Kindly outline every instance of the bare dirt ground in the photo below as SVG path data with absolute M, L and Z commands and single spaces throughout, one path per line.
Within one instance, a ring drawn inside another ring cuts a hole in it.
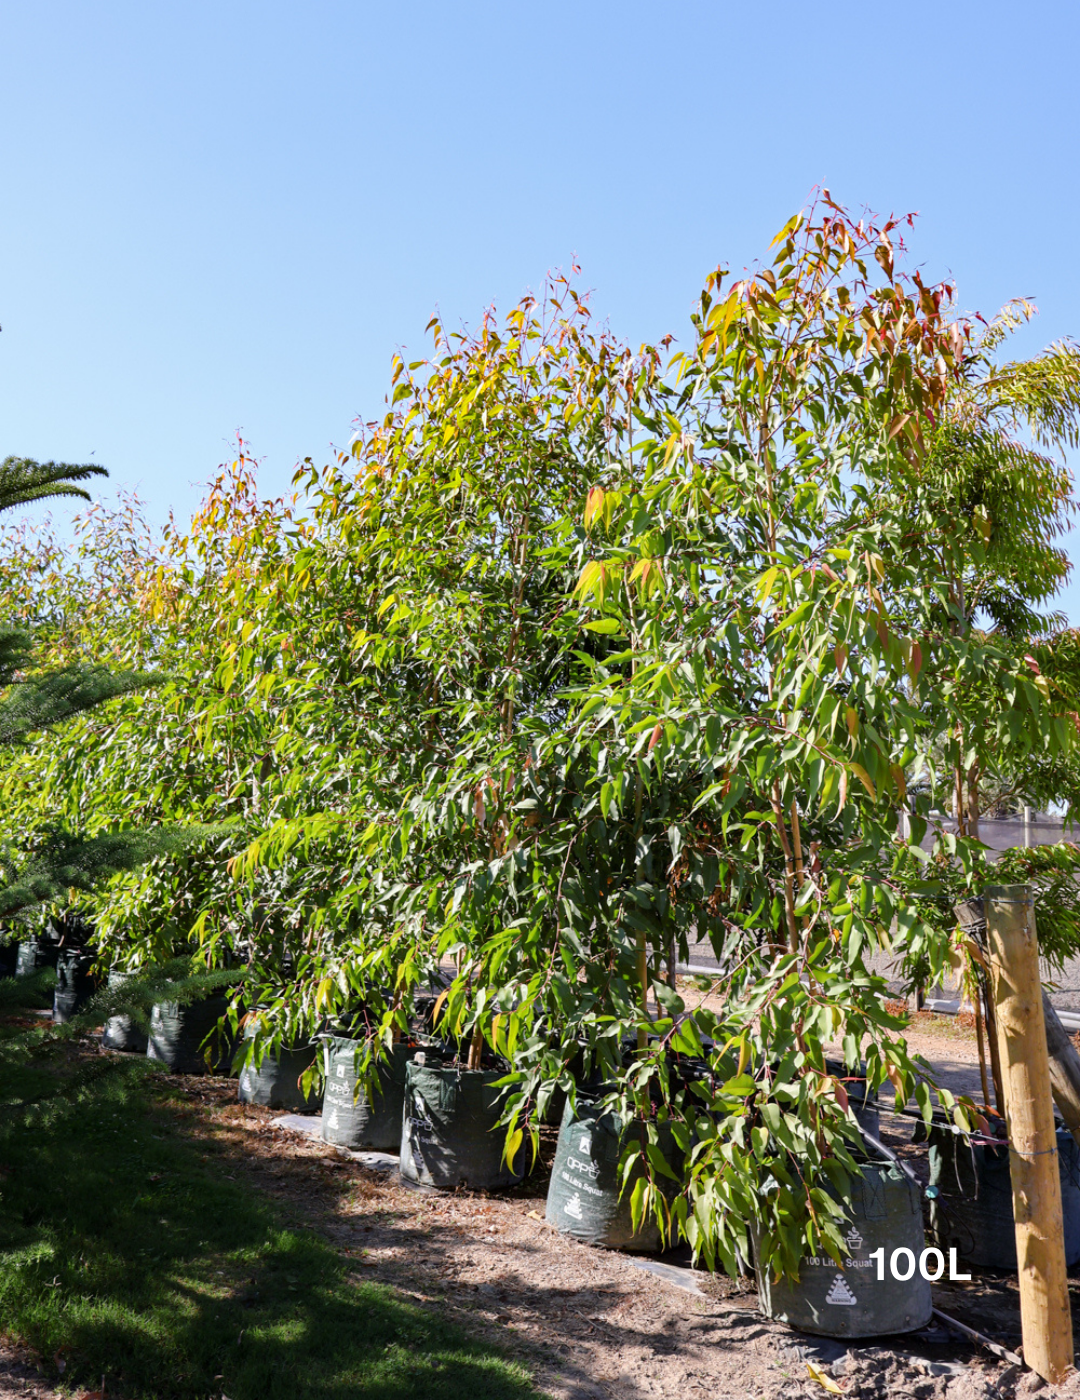
M 55 1400 L 57 1393 L 34 1366 L 32 1358 L 0 1343 L 0 1400 Z
M 761 1317 L 752 1283 L 688 1272 L 680 1257 L 682 1286 L 644 1271 L 626 1256 L 581 1245 L 557 1233 L 542 1220 L 555 1130 L 545 1132 L 541 1169 L 513 1193 L 496 1196 L 409 1190 L 390 1172 L 371 1168 L 303 1133 L 281 1128 L 279 1113 L 237 1103 L 234 1081 L 194 1077 L 175 1081 L 184 1091 L 174 1110 L 220 1163 L 221 1171 L 279 1199 L 289 1217 L 329 1238 L 349 1262 L 356 1282 L 377 1280 L 446 1315 L 530 1365 L 540 1389 L 558 1400 L 673 1400 L 700 1395 L 790 1400 L 839 1392 L 858 1400 L 908 1396 L 918 1400 L 1011 1400 L 1014 1396 L 1062 1394 L 1080 1400 L 1080 1387 L 1055 1391 L 978 1348 L 960 1345 L 943 1329 L 914 1338 L 851 1346 L 803 1336 Z M 1016 1279 L 978 1274 L 971 1284 L 938 1289 L 935 1304 L 1015 1350 L 1020 1340 Z M 975 1036 L 953 1023 L 919 1017 L 912 1026 L 908 1042 L 938 1067 L 942 1080 L 963 1093 L 978 1089 Z M 0 1400 L 51 1400 L 56 1395 L 21 1358 L 0 1351 Z M 882 1134 L 925 1175 L 925 1156 L 910 1144 L 910 1123 L 885 1114 Z M 1080 1280 L 1074 1287 L 1074 1333 L 1080 1340 Z M 975 1085 L 960 1086 L 974 1071 Z
M 673 1400 L 698 1394 L 779 1399 L 828 1394 L 823 1378 L 858 1400 L 895 1395 L 927 1400 L 974 1400 L 978 1397 L 1013 1397 L 1022 1374 L 985 1353 L 954 1344 L 943 1330 L 930 1339 L 851 1347 L 804 1337 L 762 1318 L 750 1283 L 683 1273 L 695 1293 L 641 1270 L 626 1256 L 581 1245 L 558 1234 L 542 1221 L 547 1178 L 544 1169 L 510 1195 L 451 1194 L 407 1189 L 392 1173 L 370 1169 L 303 1133 L 281 1129 L 276 1113 L 235 1103 L 235 1089 L 228 1081 L 191 1080 L 182 1110 L 191 1127 L 222 1151 L 222 1169 L 282 1199 L 298 1220 L 322 1232 L 351 1261 L 356 1280 L 378 1279 L 504 1347 L 532 1367 L 539 1387 L 558 1400 Z M 1016 1292 L 1002 1298 L 1001 1324 L 1016 1312 Z M 548 1134 L 543 1155 L 549 1158 L 554 1134 Z
M 509 1196 L 420 1192 L 405 1188 L 389 1173 L 368 1169 L 305 1135 L 276 1127 L 273 1114 L 222 1100 L 211 1106 L 211 1085 L 205 1083 L 199 1096 L 208 1099 L 203 1128 L 244 1163 L 243 1170 L 258 1184 L 287 1198 L 304 1220 L 328 1236 L 355 1265 L 357 1278 L 376 1278 L 442 1310 L 468 1328 L 514 1352 L 534 1368 L 539 1387 L 559 1400 L 671 1398 L 723 1392 L 732 1397 L 824 1394 L 820 1383 L 812 1381 L 799 1346 L 808 1344 L 758 1315 L 756 1294 L 749 1285 L 716 1279 L 706 1294 L 691 1293 L 637 1268 L 626 1257 L 581 1245 L 556 1233 L 542 1221 L 547 1175 L 542 1172 Z M 876 1348 L 847 1357 L 846 1394 L 863 1394 L 854 1384 L 864 1368 L 879 1379 L 866 1394 L 887 1394 Z M 955 1376 L 934 1377 L 916 1363 L 906 1366 L 903 1394 L 944 1397 Z M 1002 1367 L 979 1368 L 980 1377 L 997 1379 Z M 974 1362 L 970 1352 L 957 1353 L 947 1347 L 938 1352 Z
M 954 1093 L 971 1095 L 979 1104 L 983 1101 L 976 1034 L 972 1017 L 941 1016 L 930 1012 L 920 1012 L 914 1016 L 904 1034 L 910 1050 L 930 1061 L 937 1082 Z

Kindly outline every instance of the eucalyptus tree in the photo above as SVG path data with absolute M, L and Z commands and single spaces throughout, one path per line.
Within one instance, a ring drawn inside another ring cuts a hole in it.
M 307 1003 L 312 1017 L 358 997 L 384 1007 L 386 1039 L 405 1028 L 412 991 L 450 957 L 483 1004 L 490 992 L 478 984 L 480 950 L 503 929 L 452 891 L 464 861 L 483 884 L 482 869 L 506 848 L 505 820 L 494 816 L 510 774 L 491 770 L 487 755 L 506 746 L 516 767 L 527 760 L 527 733 L 559 726 L 568 712 L 567 686 L 582 667 L 575 653 L 604 648 L 604 639 L 560 620 L 574 611 L 567 559 L 560 556 L 569 517 L 605 466 L 610 423 L 621 399 L 626 359 L 612 337 L 591 332 L 587 308 L 566 281 L 555 280 L 540 303 L 528 297 L 500 325 L 489 316 L 477 334 L 448 333 L 434 321 L 431 361 L 395 362 L 387 415 L 362 429 L 346 458 L 304 482 L 314 501 L 308 534 L 282 568 L 252 587 L 264 599 L 263 636 L 277 610 L 278 645 L 291 661 L 271 682 L 281 712 L 282 741 L 274 756 L 280 779 L 268 803 L 265 833 L 252 845 L 244 867 L 249 873 L 290 862 L 306 865 L 332 897 L 307 911 L 321 948 L 308 981 Z M 464 1028 L 454 991 L 446 1023 L 469 1034 L 475 1063 L 484 1037 L 475 1014 Z M 463 773 L 483 774 L 453 792 L 454 811 L 433 824 L 432 811 Z M 243 684 L 259 685 L 259 665 L 248 666 Z
M 938 413 L 968 348 L 967 329 L 949 316 L 948 294 L 895 271 L 896 224 L 853 220 L 828 200 L 780 232 L 772 265 L 732 285 L 719 270 L 703 292 L 692 345 L 664 371 L 657 348 L 636 353 L 588 333 L 568 287 L 555 298 L 554 319 L 527 303 L 502 325 L 451 341 L 437 325 L 435 360 L 396 365 L 388 414 L 358 437 L 350 461 L 308 481 L 319 493 L 309 539 L 290 562 L 282 610 L 311 661 L 281 684 L 284 707 L 345 716 L 350 780 L 322 812 L 284 803 L 236 868 L 250 877 L 300 854 L 337 886 L 323 913 L 349 909 L 348 931 L 322 941 L 305 994 L 313 1011 L 359 994 L 381 1003 L 384 1042 L 405 1025 L 411 991 L 432 968 L 454 961 L 439 1015 L 447 1033 L 509 1059 L 508 1150 L 531 1128 L 557 1084 L 574 1094 L 573 1062 L 583 1056 L 638 1131 L 623 1166 L 646 1159 L 633 1207 L 667 1215 L 658 1131 L 665 1122 L 689 1157 L 688 1181 L 665 1223 L 732 1268 L 750 1217 L 765 1219 L 764 1253 L 791 1269 L 808 1242 L 839 1251 L 839 1208 L 825 1183 L 853 1169 L 844 1079 L 826 1066 L 825 1046 L 841 1039 L 849 1067 L 932 1101 L 866 962 L 891 934 L 943 961 L 945 941 L 903 903 L 897 823 L 909 777 L 934 741 L 918 635 L 942 581 L 885 562 L 903 522 L 880 505 L 900 467 L 925 462 Z M 713 995 L 688 1006 L 662 973 L 706 939 L 725 966 Z M 672 1050 L 706 1061 L 693 1085 L 673 1074 Z M 306 745 L 294 737 L 277 756 L 301 775 Z M 1036 713 L 1038 689 L 1019 678 L 1018 705 Z

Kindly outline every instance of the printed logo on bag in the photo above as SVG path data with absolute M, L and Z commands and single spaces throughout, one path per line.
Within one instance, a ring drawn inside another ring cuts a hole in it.
M 336 1068 L 336 1073 L 338 1078 L 343 1079 L 346 1077 L 346 1072 L 344 1064 L 338 1064 Z
M 580 1193 L 576 1192 L 564 1205 L 564 1213 L 580 1221 L 582 1220 L 582 1205 Z
M 335 1107 L 330 1115 L 327 1124 L 328 1128 L 336 1130 L 339 1126 L 337 1110 Z
M 579 1142 L 578 1151 L 587 1156 L 591 1155 L 591 1142 L 588 1136 L 582 1136 Z
M 841 1273 L 837 1273 L 827 1294 L 825 1300 L 827 1304 L 846 1306 L 856 1305 L 857 1300 Z
M 862 1247 L 863 1243 L 863 1238 L 854 1225 L 845 1237 L 847 1244 L 852 1251 L 856 1251 Z

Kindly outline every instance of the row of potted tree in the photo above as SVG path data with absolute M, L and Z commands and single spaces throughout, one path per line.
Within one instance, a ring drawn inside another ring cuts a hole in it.
M 612 1127 L 629 1228 L 685 1236 L 708 1265 L 736 1269 L 756 1221 L 758 1258 L 791 1273 L 806 1250 L 844 1250 L 837 1192 L 858 1168 L 849 1082 L 892 1086 L 931 1113 L 931 1083 L 885 1003 L 871 960 L 889 950 L 913 980 L 934 982 L 956 950 L 951 900 L 983 880 L 977 816 L 988 791 L 1074 802 L 1078 677 L 1075 638 L 1039 614 L 1069 568 L 1055 537 L 1071 511 L 1070 478 L 1048 451 L 1076 440 L 1080 359 L 1071 344 L 1010 366 L 1000 343 L 1031 311 L 1020 303 L 989 324 L 957 315 L 948 289 L 900 272 L 900 226 L 851 217 L 826 197 L 776 236 L 770 264 L 734 282 L 720 269 L 706 281 L 687 346 L 629 349 L 591 325 L 586 301 L 566 278 L 470 334 L 432 325 L 428 357 L 394 363 L 386 408 L 329 467 L 302 466 L 291 499 L 261 501 L 246 451 L 215 483 L 187 532 L 142 533 L 135 512 L 89 512 L 74 555 L 26 532 L 9 532 L 0 555 L 0 595 L 48 634 L 47 663 L 88 651 L 160 679 L 11 756 L 2 775 L 8 841 L 27 852 L 58 822 L 95 833 L 138 823 L 204 822 L 205 842 L 113 877 L 90 897 L 101 964 L 124 973 L 186 950 L 210 967 L 246 967 L 232 1014 L 252 1066 L 364 1011 L 367 1026 L 353 1074 L 394 1078 L 424 1001 L 444 1054 L 408 1071 L 416 1141 L 477 1083 L 497 1099 L 499 1172 L 533 1158 L 540 1125 L 562 1098 L 592 1141 Z M 723 968 L 706 993 L 675 974 L 704 944 Z M 935 808 L 949 804 L 960 828 L 923 852 Z M 1077 945 L 1075 919 L 1057 926 L 1065 952 Z

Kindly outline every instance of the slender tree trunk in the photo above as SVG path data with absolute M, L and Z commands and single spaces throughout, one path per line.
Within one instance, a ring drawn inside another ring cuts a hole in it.
M 957 825 L 957 836 L 963 836 L 967 834 L 966 827 L 964 793 L 964 772 L 959 759 L 953 769 L 954 808 Z M 958 726 L 957 733 L 957 742 L 962 751 L 962 733 Z
M 645 931 L 639 928 L 636 932 L 636 966 L 643 1021 L 648 1015 L 648 949 Z M 643 782 L 639 772 L 635 790 L 635 819 L 634 826 L 635 856 L 643 827 Z M 647 1030 L 643 1023 L 639 1028 L 637 1036 L 637 1048 L 641 1051 L 647 1047 Z M 640 881 L 642 872 L 640 860 L 635 865 L 635 876 Z
M 784 880 L 784 897 L 785 915 L 788 941 L 787 952 L 798 954 L 800 944 L 798 927 L 795 912 L 794 871 L 795 867 L 794 856 L 786 825 L 778 780 L 773 782 L 771 800 L 778 835 L 784 856 L 785 865 Z
M 974 764 L 966 775 L 967 783 L 967 804 L 966 819 L 967 835 L 977 840 L 980 835 L 980 819 L 981 815 L 978 785 L 980 770 L 978 764 Z
M 983 997 L 986 1016 L 994 1092 L 994 1106 L 999 1114 L 1004 1114 L 1004 1084 L 1000 1059 L 995 1009 L 993 999 L 990 994 L 988 978 L 980 974 L 979 994 Z
M 529 517 L 526 513 L 522 527 L 521 543 L 518 561 L 519 575 L 514 596 L 513 622 L 506 661 L 508 673 L 513 664 L 520 632 L 525 576 L 529 523 Z M 514 694 L 513 685 L 508 676 L 510 691 L 505 702 L 504 719 L 505 735 L 508 741 L 512 736 L 514 715 Z
M 987 1069 L 985 1037 L 985 1027 L 981 996 L 978 991 L 975 998 L 975 1013 L 981 1086 L 984 1106 L 990 1107 L 990 1096 Z
M 805 875 L 801 836 L 801 827 L 798 812 L 797 802 L 793 801 L 791 805 L 791 827 L 794 858 L 795 892 L 797 897 L 805 880 Z M 809 921 L 805 915 L 800 920 L 801 929 L 804 933 Z

